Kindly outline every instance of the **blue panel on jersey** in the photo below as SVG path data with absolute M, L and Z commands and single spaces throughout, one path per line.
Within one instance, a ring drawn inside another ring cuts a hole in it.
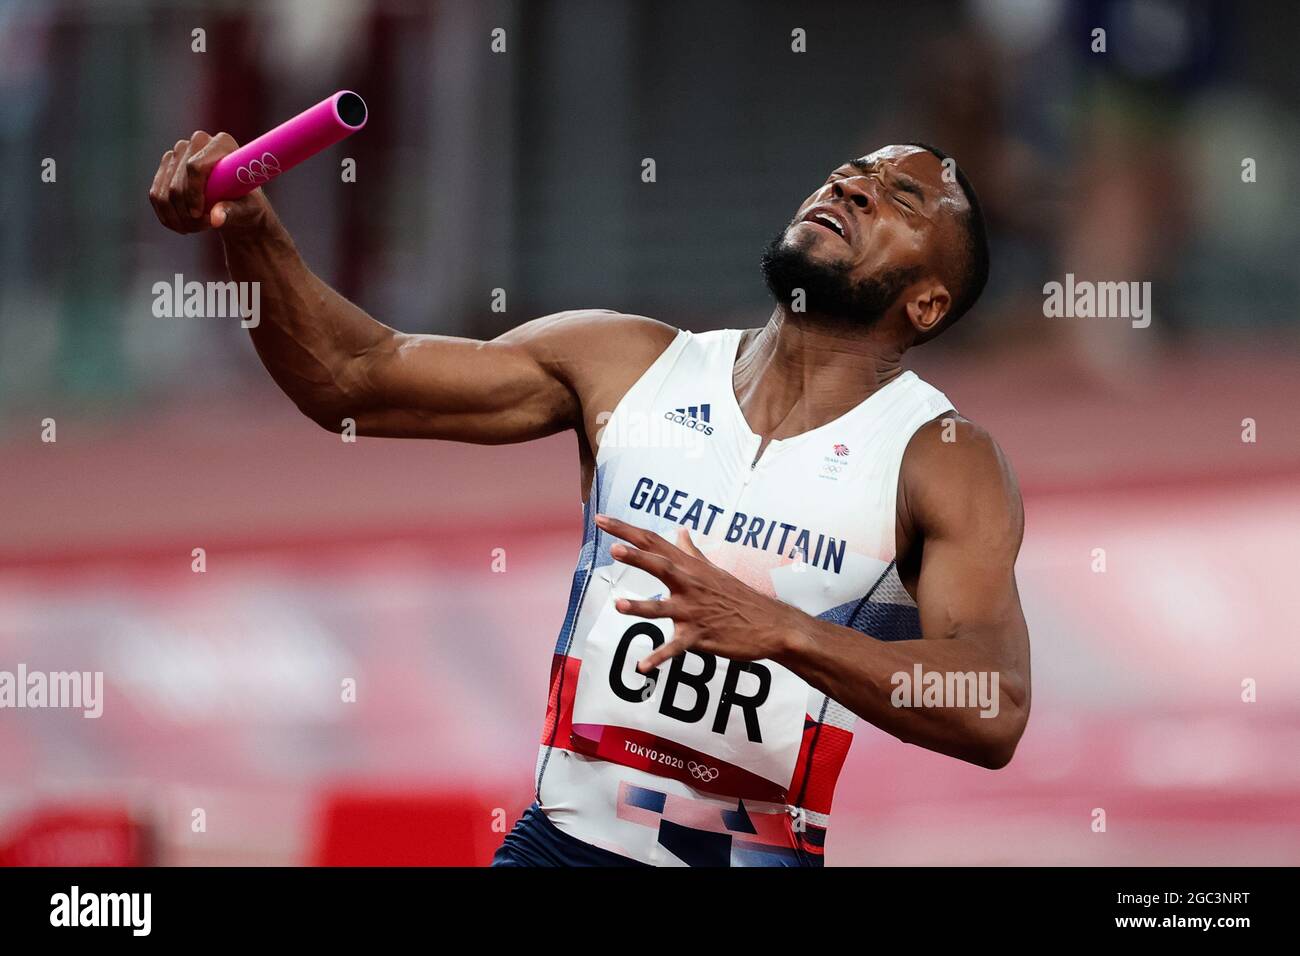
M 821 857 L 813 854 L 802 854 L 793 848 L 770 846 L 736 839 L 731 851 L 730 862 L 732 866 L 761 867 L 782 867 L 823 866 Z
M 659 826 L 658 843 L 691 867 L 727 867 L 731 865 L 731 849 L 732 839 L 730 835 L 690 828 L 663 819 Z
M 893 641 L 917 639 L 921 637 L 919 612 L 916 607 L 857 599 L 830 609 L 820 614 L 818 618 L 853 629 L 882 641 Z
M 737 832 L 756 834 L 757 831 L 743 805 L 743 801 L 740 801 L 737 811 L 722 811 L 722 818 L 725 826 L 730 830 Z
M 570 639 L 589 571 L 597 565 L 611 563 L 612 559 L 608 553 L 608 543 L 604 548 L 603 562 L 595 553 L 597 530 L 594 519 L 596 514 L 604 507 L 602 500 L 602 490 L 605 486 L 605 466 L 601 465 L 595 471 L 590 495 L 583 508 L 583 540 L 576 568 L 572 580 L 568 604 L 563 622 L 554 650 L 557 655 L 568 654 Z
M 921 637 L 919 611 L 914 604 L 895 603 L 886 599 L 891 595 L 907 597 L 897 574 L 895 562 L 891 562 L 863 597 L 830 609 L 817 616 L 821 619 L 850 628 L 880 640 L 893 641 L 917 639 Z
M 629 785 L 627 789 L 627 803 L 632 806 L 662 814 L 666 804 L 666 797 L 664 793 L 645 788 Z
M 554 655 L 567 655 L 569 648 L 569 641 L 585 584 L 587 573 L 581 562 L 573 577 L 566 614 L 554 648 Z

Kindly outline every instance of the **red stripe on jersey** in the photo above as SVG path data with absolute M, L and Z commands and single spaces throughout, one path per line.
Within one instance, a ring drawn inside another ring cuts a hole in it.
M 573 705 L 582 661 L 568 655 L 553 655 L 546 716 L 540 742 L 545 746 L 554 746 L 567 750 L 571 749 L 570 738 L 572 730 Z
M 825 724 L 813 724 L 805 728 L 799 756 L 790 789 L 791 800 L 798 806 L 813 812 L 830 814 L 834 787 L 847 755 L 852 738 L 851 731 Z
M 575 724 L 571 747 L 576 752 L 683 782 L 695 789 L 730 797 L 767 802 L 785 802 L 788 792 L 780 785 L 732 764 L 656 735 L 633 728 L 599 725 Z

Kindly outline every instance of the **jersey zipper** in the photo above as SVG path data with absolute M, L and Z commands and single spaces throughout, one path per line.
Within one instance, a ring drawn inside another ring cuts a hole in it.
M 747 486 L 756 469 L 757 465 L 766 449 L 760 437 L 759 445 L 748 469 L 744 476 L 742 483 L 742 489 Z

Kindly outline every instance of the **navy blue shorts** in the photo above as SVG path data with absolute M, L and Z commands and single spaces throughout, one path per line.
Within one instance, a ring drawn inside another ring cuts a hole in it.
M 644 866 L 648 865 L 583 842 L 561 831 L 551 822 L 534 802 L 522 815 L 495 854 L 491 866 L 496 867 L 609 867 Z

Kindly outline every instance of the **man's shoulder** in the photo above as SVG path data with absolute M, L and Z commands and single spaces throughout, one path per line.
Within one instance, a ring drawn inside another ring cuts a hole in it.
M 609 349 L 630 352 L 662 352 L 682 331 L 669 324 L 647 316 L 606 309 L 576 309 L 555 313 L 546 317 L 556 336 L 586 348 Z
M 990 433 L 982 426 L 949 407 L 928 420 L 917 428 L 908 447 L 909 452 L 914 450 L 919 454 L 928 454 L 961 445 L 964 451 L 977 453 L 978 449 L 987 449 L 997 446 Z
M 545 316 L 544 358 L 574 391 L 585 409 L 609 409 L 643 375 L 683 332 L 674 326 L 646 316 L 603 309 L 576 309 Z
M 973 468 L 992 467 L 1009 469 L 1005 454 L 988 430 L 976 422 L 948 407 L 918 427 L 907 444 L 903 465 L 920 474 L 932 474 L 937 471 L 960 474 Z
M 904 455 L 900 477 L 900 490 L 913 507 L 932 513 L 975 508 L 999 510 L 1001 506 L 1019 514 L 1021 509 L 1018 482 L 1007 456 L 987 429 L 949 408 L 919 427 L 908 442 Z

